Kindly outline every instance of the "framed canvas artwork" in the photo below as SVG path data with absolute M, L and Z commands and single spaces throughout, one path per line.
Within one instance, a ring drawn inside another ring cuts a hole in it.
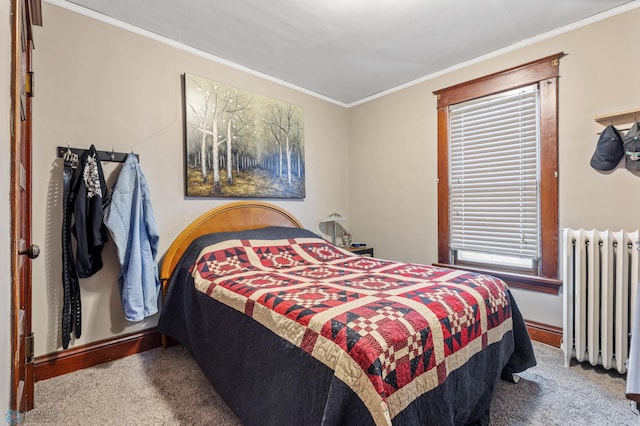
M 297 106 L 255 94 L 215 81 L 184 73 L 185 160 L 185 194 L 190 197 L 286 198 L 305 198 L 304 124 L 303 109 Z

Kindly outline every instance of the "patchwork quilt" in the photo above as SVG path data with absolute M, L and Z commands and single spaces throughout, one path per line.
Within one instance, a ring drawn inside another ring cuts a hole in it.
M 232 238 L 202 248 L 191 271 L 195 288 L 200 292 L 250 317 L 325 365 L 361 399 L 376 424 L 391 424 L 394 417 L 419 397 L 442 384 L 471 358 L 512 331 L 512 304 L 506 285 L 498 278 L 463 271 L 356 256 L 319 238 L 298 237 L 271 240 Z

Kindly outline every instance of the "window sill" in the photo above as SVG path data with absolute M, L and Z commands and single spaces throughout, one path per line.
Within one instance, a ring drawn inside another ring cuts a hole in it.
M 485 274 L 492 275 L 501 279 L 510 287 L 557 295 L 562 285 L 562 281 L 554 278 L 546 278 L 520 274 L 502 272 L 491 270 L 487 270 L 479 268 L 463 267 L 459 265 L 454 265 L 439 263 L 435 263 L 432 265 L 446 268 L 463 270 Z

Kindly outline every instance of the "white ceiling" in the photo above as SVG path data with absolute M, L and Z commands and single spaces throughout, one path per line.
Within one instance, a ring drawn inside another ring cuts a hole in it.
M 564 28 L 638 6 L 638 0 L 317 0 L 50 0 L 54 4 L 72 7 L 71 3 L 117 21 L 123 22 L 210 54 L 224 62 L 234 64 L 343 105 L 354 105 L 379 94 L 424 78 L 456 65 Z

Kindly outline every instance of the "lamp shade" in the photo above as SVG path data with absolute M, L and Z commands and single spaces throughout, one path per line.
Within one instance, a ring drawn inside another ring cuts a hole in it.
M 342 223 L 343 221 L 347 221 L 348 219 L 336 213 L 334 213 L 320 220 L 321 223 L 334 222 Z
M 333 225 L 331 229 L 332 233 L 332 243 L 336 245 L 338 226 L 344 231 L 343 222 L 347 221 L 348 219 L 342 216 L 337 213 L 332 213 L 332 214 L 320 220 L 320 223 L 332 224 Z

